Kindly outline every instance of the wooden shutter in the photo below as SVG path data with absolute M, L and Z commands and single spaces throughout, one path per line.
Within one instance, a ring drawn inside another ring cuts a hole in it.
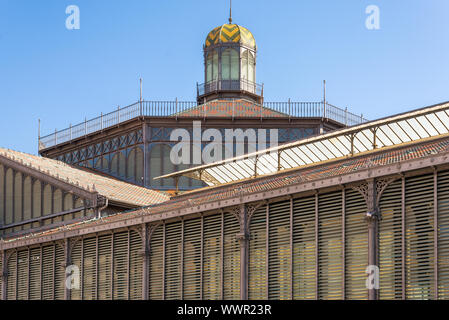
M 78 241 L 77 241 L 75 245 L 72 249 L 71 256 L 71 264 L 75 266 L 79 269 L 80 275 L 81 278 L 83 273 L 82 256 L 83 247 L 82 244 L 82 240 Z M 83 283 L 80 278 L 80 289 L 71 288 L 71 299 L 74 300 L 81 300 L 82 298 L 81 291 L 82 293 Z M 71 241 L 75 241 L 77 240 L 73 240 Z
M 315 250 L 316 246 L 315 231 L 315 196 L 310 197 L 306 197 L 293 200 L 293 289 L 294 299 L 302 300 L 307 299 L 316 299 L 316 259 Z
M 439 225 L 438 232 L 438 298 L 444 300 L 449 299 L 449 171 L 438 173 L 438 227 Z
M 182 270 L 181 251 L 181 222 L 177 222 L 175 223 L 167 224 L 165 231 L 166 231 L 165 238 L 165 279 L 164 283 L 165 287 L 165 299 L 170 300 L 181 299 L 181 274 Z
M 55 276 L 54 281 L 54 300 L 63 300 L 66 287 L 66 275 L 65 271 L 66 265 L 66 259 L 64 249 L 65 248 L 58 244 L 54 248 L 55 252 L 54 269 Z
M 433 299 L 434 294 L 434 210 L 433 175 L 426 175 L 418 177 L 408 178 L 406 182 L 405 196 L 406 212 L 405 220 L 406 224 L 406 235 L 405 239 L 406 249 L 406 299 Z
M 365 272 L 368 265 L 368 229 L 365 217 L 367 210 L 366 202 L 363 196 L 358 192 L 348 188 L 345 192 L 345 280 L 345 294 L 347 299 L 354 300 L 366 300 L 368 297 L 368 292 L 366 285 L 367 274 Z
M 224 284 L 224 300 L 236 300 L 240 299 L 240 246 L 235 236 L 240 232 L 240 228 L 238 220 L 231 214 L 224 214 L 224 262 L 223 260 L 224 267 Z
M 34 248 L 30 250 L 29 275 L 29 300 L 41 300 L 41 286 L 42 288 L 41 281 L 41 248 Z M 52 278 L 52 273 L 50 275 Z
M 319 299 L 327 300 L 342 299 L 342 279 L 343 270 L 342 247 L 342 192 L 335 192 L 333 193 L 319 195 L 318 217 L 319 223 L 318 233 L 319 253 Z
M 402 218 L 402 182 L 398 180 L 387 187 L 380 200 L 380 205 L 381 219 L 379 225 L 379 257 L 380 279 L 380 299 L 402 299 L 402 244 L 402 226 L 401 222 Z
M 16 300 L 17 298 L 17 258 L 18 260 L 17 252 L 11 253 L 7 253 L 10 255 L 8 260 L 7 269 L 8 276 L 7 281 L 7 300 Z
M 17 264 L 17 300 L 28 300 L 28 292 L 29 270 L 29 259 L 28 255 L 29 253 L 27 249 L 23 251 L 19 251 L 17 257 L 18 255 Z
M 204 285 L 203 294 L 203 298 L 206 300 L 217 300 L 221 299 L 221 292 L 222 286 L 221 282 L 222 268 L 222 261 L 221 257 L 222 247 L 222 214 L 217 214 L 219 215 L 208 216 L 204 218 L 204 248 L 203 287 Z
M 115 233 L 114 237 L 113 266 L 113 296 L 114 300 L 124 300 L 128 299 L 128 237 L 128 233 L 126 230 L 125 232 Z
M 112 253 L 111 249 L 112 245 L 112 235 L 103 235 L 98 237 L 98 300 L 112 300 Z
M 82 285 L 83 293 L 83 300 L 94 300 L 96 297 L 96 237 L 94 238 L 83 239 L 83 268 L 82 277 L 83 287 Z
M 202 247 L 201 230 L 202 228 L 201 219 L 192 219 L 184 222 L 184 240 L 183 247 L 184 251 L 183 255 L 184 259 L 183 263 L 183 279 L 184 295 L 183 299 L 188 300 L 197 300 L 201 299 L 201 275 L 202 263 L 201 259 L 202 255 L 201 253 Z
M 28 250 L 18 251 L 17 270 L 17 300 L 28 300 L 28 292 L 29 270 L 29 263 Z
M 55 268 L 54 253 L 55 248 L 54 244 L 49 246 L 44 246 L 42 249 L 42 300 L 54 300 L 55 281 L 54 276 Z
M 269 275 L 268 284 L 269 288 L 268 297 L 269 299 L 280 300 L 291 299 L 291 281 L 290 283 L 291 273 L 290 266 L 291 260 L 290 237 L 290 200 L 280 202 L 269 205 L 269 223 L 268 227 L 269 233 L 269 250 L 268 254 L 269 260 L 268 264 Z
M 138 232 L 132 230 L 130 233 L 130 265 L 129 269 L 130 273 L 129 279 L 130 293 L 130 300 L 142 300 L 142 281 L 143 273 L 142 275 L 143 262 L 142 249 L 143 251 L 142 242 L 142 238 Z
M 149 275 L 149 296 L 150 300 L 163 300 L 163 278 L 164 274 L 163 269 L 163 261 L 164 255 L 163 251 L 164 231 L 164 226 L 162 225 L 155 229 L 151 237 L 150 248 Z
M 250 231 L 251 239 L 250 237 L 249 256 L 249 283 L 248 294 L 250 300 L 262 300 L 267 299 L 267 290 L 268 286 L 267 279 L 267 225 L 266 221 L 267 215 L 267 206 L 262 206 L 256 210 L 251 220 Z

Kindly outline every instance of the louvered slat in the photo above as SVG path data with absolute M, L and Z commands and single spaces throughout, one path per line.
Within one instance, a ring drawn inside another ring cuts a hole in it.
M 406 215 L 405 219 L 406 223 L 406 299 L 433 299 L 434 295 L 434 210 L 433 175 L 426 175 L 424 176 L 409 178 L 406 181 Z
M 114 235 L 113 270 L 113 296 L 114 300 L 124 300 L 128 299 L 128 288 L 127 284 L 128 280 L 128 231 L 124 232 L 116 233 Z
M 183 280 L 184 294 L 183 299 L 188 300 L 197 300 L 201 299 L 201 251 L 202 247 L 201 232 L 201 219 L 192 219 L 184 222 L 184 242 L 183 246 L 184 250 L 183 272 Z
M 402 298 L 402 266 L 402 235 L 402 229 L 401 225 L 402 215 L 402 202 L 401 198 L 402 182 L 399 180 L 389 185 L 383 193 L 380 200 L 380 205 L 381 219 L 379 223 L 379 257 L 380 279 L 380 299 L 384 299 L 389 300 Z
M 96 243 L 97 237 L 92 237 L 94 238 L 83 239 L 83 271 L 82 275 L 83 283 L 83 300 L 94 300 L 96 297 Z
M 345 283 L 345 291 L 346 299 L 355 300 L 366 300 L 368 297 L 368 292 L 366 285 L 367 274 L 365 272 L 368 265 L 368 232 L 367 223 L 365 219 L 365 215 L 367 211 L 366 202 L 363 196 L 358 192 L 351 189 L 346 189 L 345 194 Z
M 153 233 L 151 238 L 150 247 L 149 272 L 149 296 L 150 300 L 163 300 L 163 225 L 159 225 Z
M 266 248 L 267 242 L 266 216 L 267 206 L 262 206 L 253 214 L 250 227 L 250 234 L 249 265 L 249 300 L 262 300 L 267 299 L 267 252 Z
M 16 300 L 17 298 L 17 288 L 16 284 L 17 280 L 17 252 L 12 253 L 8 252 L 9 257 L 7 265 L 7 272 L 8 276 L 7 283 L 7 300 Z
M 238 220 L 231 214 L 225 214 L 224 219 L 224 262 L 223 260 L 224 268 L 224 300 L 234 300 L 240 298 L 240 248 L 236 236 L 239 233 L 240 229 Z
M 290 244 L 290 200 L 279 202 L 280 203 L 269 204 L 269 250 L 268 254 L 269 258 L 269 262 L 268 266 L 269 270 L 269 278 L 268 282 L 269 288 L 269 299 L 280 300 L 291 299 L 291 279 L 290 261 L 291 257 Z
M 142 270 L 143 266 L 142 245 L 142 239 L 139 233 L 133 230 L 130 233 L 130 274 L 129 278 L 130 292 L 130 300 L 142 300 L 142 276 L 143 278 Z
M 81 300 L 82 298 L 81 292 L 83 285 L 81 278 L 83 273 L 82 256 L 82 240 L 78 240 L 75 244 L 71 252 L 71 263 L 72 265 L 77 267 L 79 271 L 79 279 L 80 287 L 79 289 L 73 288 L 70 290 L 71 298 L 73 300 Z M 77 240 L 70 240 L 72 241 L 76 241 Z
M 54 284 L 55 280 L 53 278 L 53 272 L 57 270 L 55 269 L 54 256 L 54 244 L 49 246 L 44 246 L 42 249 L 42 300 L 52 300 L 54 295 Z
M 64 294 L 66 287 L 66 283 L 65 265 L 66 267 L 64 249 L 61 245 L 57 244 L 55 247 L 55 260 L 54 264 L 55 270 L 54 289 L 55 287 L 54 296 L 55 300 L 64 300 Z
M 296 199 L 294 199 L 293 204 L 293 273 L 294 299 L 302 300 L 307 299 L 315 299 L 316 283 L 316 264 L 315 249 L 316 245 L 315 232 L 315 196 Z
M 181 222 L 174 222 L 166 225 L 165 244 L 165 277 L 164 281 L 165 291 L 165 299 L 168 300 L 181 299 L 181 274 L 182 270 L 181 251 Z
M 203 296 L 204 300 L 219 300 L 221 297 L 221 275 L 222 271 L 221 262 L 221 241 L 222 215 L 214 215 L 212 216 L 208 216 L 204 218 L 204 248 L 203 285 L 204 289 Z
M 319 222 L 318 235 L 319 243 L 319 299 L 327 300 L 342 299 L 342 274 L 343 270 L 342 247 L 342 196 L 341 192 L 335 192 L 333 193 L 319 195 L 319 207 L 318 211 Z
M 112 240 L 112 235 L 103 235 L 98 237 L 98 300 L 112 300 L 112 272 L 111 268 L 112 264 L 112 254 L 111 250 Z
M 29 269 L 29 264 L 28 250 L 23 250 L 25 251 L 19 251 L 18 253 L 18 257 L 17 264 L 18 262 L 17 272 L 17 300 L 27 300 L 28 298 L 28 290 L 29 272 L 28 267 Z
M 438 298 L 444 300 L 449 299 L 449 171 L 438 173 L 438 223 L 439 227 L 438 234 Z
M 29 293 L 29 300 L 40 300 L 41 298 L 41 248 L 34 248 L 30 250 L 30 255 L 29 278 L 29 289 L 28 287 Z M 52 277 L 52 274 L 49 276 Z

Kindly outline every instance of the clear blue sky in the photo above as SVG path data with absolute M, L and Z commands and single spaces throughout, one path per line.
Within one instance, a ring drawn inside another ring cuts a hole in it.
M 0 0 L 0 146 L 36 154 L 37 142 L 38 118 L 42 119 L 42 133 L 46 134 L 92 117 L 138 100 L 139 93 L 138 78 L 144 77 L 144 98 L 148 100 L 194 100 L 196 93 L 195 84 L 203 81 L 203 63 L 202 46 L 208 32 L 213 28 L 226 22 L 228 17 L 228 0 L 168 0 L 160 1 L 138 0 L 127 1 L 85 0 Z M 332 103 L 373 119 L 449 100 L 449 0 L 342 0 L 233 0 L 233 21 L 250 29 L 254 34 L 259 48 L 257 72 L 257 81 L 265 84 L 265 101 L 285 101 L 289 98 L 298 101 L 320 101 L 322 97 L 322 79 L 328 81 L 328 100 Z M 66 7 L 72 4 L 79 6 L 81 13 L 81 29 L 70 31 L 65 28 Z M 380 30 L 370 31 L 365 28 L 365 8 L 372 3 L 380 8 Z

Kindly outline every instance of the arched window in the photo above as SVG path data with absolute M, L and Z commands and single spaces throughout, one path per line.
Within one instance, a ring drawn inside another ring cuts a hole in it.
M 133 149 L 129 152 L 127 166 L 127 174 L 128 180 L 132 181 L 138 184 L 142 184 L 143 182 L 143 174 L 142 176 L 143 168 L 143 153 L 142 149 L 139 147 Z
M 241 78 L 250 82 L 255 82 L 255 60 L 254 56 L 249 50 L 245 50 L 242 56 L 242 73 Z
M 173 187 L 174 185 L 173 179 L 155 180 L 153 179 L 159 176 L 174 172 L 175 171 L 175 167 L 170 158 L 170 153 L 171 149 L 170 146 L 163 144 L 159 144 L 154 146 L 151 150 L 150 157 L 150 185 L 153 187 L 169 186 Z
M 222 58 L 221 62 L 222 66 L 222 80 L 238 80 L 239 78 L 239 58 L 238 53 L 235 49 L 229 48 L 222 53 Z
M 48 215 L 52 213 L 52 188 L 51 186 L 47 184 L 44 189 L 43 196 L 43 216 Z
M 13 200 L 14 202 L 13 195 L 13 170 L 9 168 L 6 172 L 5 195 L 5 223 L 6 225 L 14 223 L 13 222 Z
M 206 82 L 210 82 L 216 80 L 217 80 L 218 74 L 218 52 L 214 50 L 214 51 L 208 53 L 208 55 L 206 61 Z
M 63 211 L 62 206 L 63 195 L 61 190 L 60 189 L 56 189 L 53 196 L 53 213 L 59 213 Z
M 36 218 L 42 216 L 41 207 L 42 199 L 41 188 L 42 190 L 41 181 L 37 180 L 36 180 L 33 185 L 33 218 Z
M 15 203 L 14 206 L 14 213 L 15 219 L 14 217 L 14 222 L 18 222 L 22 221 L 22 175 L 20 172 L 16 172 L 15 176 L 14 193 L 15 193 L 14 198 Z
M 73 209 L 73 196 L 70 194 L 66 194 L 64 198 L 64 207 L 63 211 L 68 211 Z
M 32 217 L 31 212 L 32 214 L 32 182 L 31 177 L 27 176 L 24 181 L 24 220 L 30 220 Z
M 115 153 L 112 159 L 111 164 L 111 174 L 115 176 L 116 177 L 123 179 L 126 177 L 126 171 L 125 173 L 126 167 L 126 158 L 123 152 L 121 151 L 117 151 L 119 152 Z
M 103 156 L 101 159 L 101 170 L 104 172 L 109 172 L 109 161 L 107 156 Z

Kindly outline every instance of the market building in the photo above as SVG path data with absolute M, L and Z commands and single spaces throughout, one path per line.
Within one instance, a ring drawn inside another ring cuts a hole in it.
M 204 47 L 205 83 L 197 86 L 197 102 L 147 102 L 143 101 L 39 139 L 39 157 L 0 148 L 0 297 L 4 300 L 25 299 L 85 300 L 104 299 L 187 299 L 448 299 L 449 292 L 449 103 L 443 103 L 369 122 L 324 101 L 313 103 L 270 103 L 263 100 L 263 87 L 256 84 L 256 44 L 251 31 L 229 22 L 208 33 Z M 180 128 L 191 129 L 192 121 L 201 121 L 203 129 L 279 129 L 279 143 L 244 155 L 237 155 L 212 163 L 178 166 L 170 163 L 171 129 Z M 379 287 L 367 285 L 368 271 L 379 278 Z

